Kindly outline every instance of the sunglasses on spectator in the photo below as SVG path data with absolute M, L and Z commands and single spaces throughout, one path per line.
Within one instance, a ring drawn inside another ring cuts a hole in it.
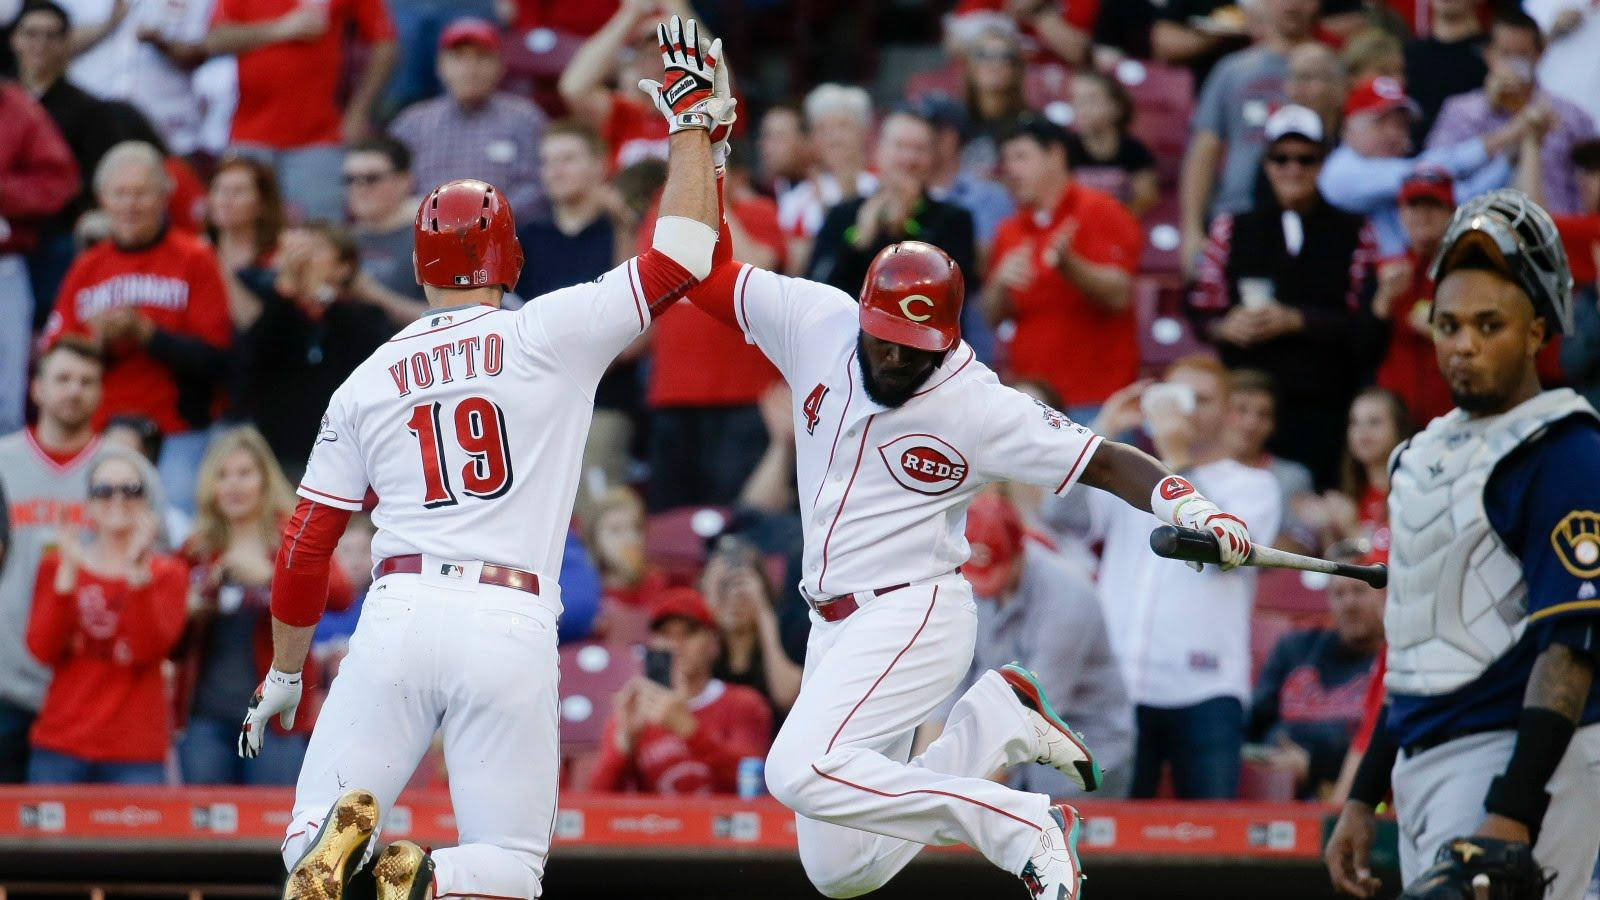
M 1268 163 L 1278 166 L 1285 166 L 1292 163 L 1307 168 L 1319 165 L 1322 160 L 1321 155 L 1307 153 L 1303 154 L 1273 153 L 1267 157 Z
M 982 61 L 993 61 L 1016 62 L 1020 59 L 1020 55 L 1014 51 L 1002 50 L 976 50 L 971 54 L 974 59 Z
M 92 485 L 89 489 L 88 495 L 91 499 L 100 500 L 109 500 L 118 495 L 129 500 L 139 499 L 145 496 L 145 486 L 141 483 L 124 483 L 118 484 L 103 483 Z
M 384 172 L 347 173 L 342 174 L 342 182 L 346 187 L 358 185 L 364 187 L 369 187 L 375 185 L 393 173 L 386 171 Z

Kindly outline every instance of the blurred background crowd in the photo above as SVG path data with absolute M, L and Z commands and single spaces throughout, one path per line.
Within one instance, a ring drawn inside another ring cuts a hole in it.
M 511 304 L 596 277 L 647 243 L 665 170 L 665 125 L 632 84 L 659 67 L 652 25 L 681 0 L 0 0 L 0 482 L 6 515 L 0 589 L 0 781 L 292 784 L 316 704 L 247 765 L 232 750 L 244 703 L 270 660 L 268 589 L 279 530 L 329 395 L 356 365 L 424 308 L 411 268 L 411 224 L 419 194 L 452 177 L 485 178 L 511 198 L 528 261 Z M 910 237 L 943 247 L 966 273 L 965 338 L 1002 377 L 1103 433 L 1138 442 L 1249 522 L 1256 540 L 1345 560 L 1384 559 L 1389 451 L 1451 403 L 1431 353 L 1429 262 L 1455 203 L 1493 187 L 1521 186 L 1556 214 L 1580 293 L 1577 332 L 1546 349 L 1544 377 L 1600 399 L 1600 139 L 1600 7 L 1585 0 L 895 0 L 703 0 L 693 11 L 728 42 L 741 104 L 727 200 L 736 258 L 856 292 L 876 251 Z M 683 303 L 619 359 L 601 385 L 562 575 L 564 788 L 733 794 L 747 760 L 761 757 L 798 691 L 809 618 L 800 596 L 789 395 L 756 348 Z M 1350 745 L 1361 742 L 1382 645 L 1382 591 L 1277 572 L 1194 573 L 1145 549 L 1154 519 L 1084 490 L 1064 500 L 1015 486 L 980 497 L 968 523 L 982 637 L 973 672 L 1019 659 L 1099 751 L 1112 795 L 1326 799 L 1339 793 Z M 344 538 L 308 684 L 333 677 L 369 584 L 371 524 L 358 516 Z M 1008 777 L 1033 789 L 1067 795 L 1066 780 L 1033 766 Z M 449 780 L 432 760 L 414 783 Z

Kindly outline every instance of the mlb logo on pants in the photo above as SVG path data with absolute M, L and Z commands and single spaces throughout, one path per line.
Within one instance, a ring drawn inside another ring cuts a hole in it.
M 464 567 L 457 564 L 441 564 L 440 569 L 440 574 L 445 577 L 461 579 L 464 575 Z

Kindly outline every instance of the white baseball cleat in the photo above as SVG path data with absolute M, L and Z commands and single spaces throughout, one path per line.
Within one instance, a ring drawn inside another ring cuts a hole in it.
M 1016 663 L 1008 663 L 997 671 L 1011 688 L 1025 709 L 1035 737 L 1036 762 L 1052 767 L 1068 775 L 1084 790 L 1093 791 L 1099 788 L 1103 779 L 1102 771 L 1083 738 L 1075 731 L 1053 710 L 1034 674 Z
M 1082 818 L 1074 807 L 1064 803 L 1053 806 L 1048 810 L 1050 822 L 1041 835 L 1039 847 L 1035 851 L 1020 876 L 1034 900 L 1078 900 L 1084 876 L 1077 851 L 1082 828 Z

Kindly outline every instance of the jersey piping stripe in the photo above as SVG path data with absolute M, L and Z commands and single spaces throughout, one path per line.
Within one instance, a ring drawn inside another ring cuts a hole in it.
M 968 357 L 953 371 L 942 380 L 913 394 L 912 397 L 919 397 L 931 392 L 946 383 L 960 373 L 972 360 L 975 356 L 975 351 L 968 345 Z
M 364 500 L 346 498 L 336 495 L 320 491 L 303 484 L 301 484 L 300 489 L 317 495 L 322 497 L 340 502 L 361 505 Z
M 1551 606 L 1529 615 L 1527 620 L 1530 622 L 1556 615 L 1576 611 L 1600 609 L 1600 599 L 1594 600 L 1572 601 Z
M 1098 447 L 1103 439 L 1101 436 L 1095 436 L 1083 448 L 1066 475 L 1055 491 L 1059 495 L 1073 480 L 1079 472 L 1080 467 L 1093 449 Z
M 641 297 L 642 293 L 637 274 L 638 262 L 636 257 L 628 263 L 627 272 L 628 280 L 633 296 L 637 315 L 638 313 L 640 332 L 644 330 L 646 323 Z
M 853 379 L 849 377 L 848 367 L 846 373 L 847 395 L 845 404 L 839 415 L 838 423 L 826 466 L 824 472 L 824 477 L 819 480 L 819 486 L 813 501 L 813 510 L 820 497 L 821 492 L 826 482 L 826 474 L 831 468 L 834 461 L 837 447 L 853 396 Z M 852 362 L 855 357 L 854 351 L 851 357 Z
M 463 325 L 478 321 L 486 315 L 496 312 L 506 311 L 499 308 L 486 308 L 484 313 L 463 321 L 458 322 L 410 335 L 399 335 L 390 339 L 385 343 L 392 343 L 431 335 Z
M 908 642 L 896 655 L 885 669 L 843 719 L 831 738 L 825 752 L 831 752 L 839 736 L 852 717 L 870 697 L 904 655 L 910 650 L 920 636 L 930 618 L 936 602 L 939 588 L 935 585 L 932 592 L 929 605 L 921 623 Z
M 868 416 L 862 432 L 857 458 L 844 493 L 840 500 L 824 542 L 822 567 L 819 573 L 817 585 L 820 594 L 823 590 L 823 585 L 828 564 L 828 550 L 832 535 L 841 515 L 858 472 L 864 452 L 864 447 L 871 425 L 876 414 Z
M 736 309 L 736 315 L 742 330 L 749 335 L 751 331 L 745 308 L 745 297 L 747 285 L 752 271 L 751 266 L 745 265 L 740 271 L 737 279 L 738 291 L 738 301 Z
M 892 793 L 869 788 L 823 772 L 812 763 L 811 769 L 820 777 L 867 793 L 886 798 L 899 798 L 915 794 L 928 794 L 947 797 L 963 801 L 1014 820 L 1037 831 L 1043 831 L 1042 827 L 1010 812 L 962 795 L 944 791 L 929 789 L 918 789 L 897 793 Z

